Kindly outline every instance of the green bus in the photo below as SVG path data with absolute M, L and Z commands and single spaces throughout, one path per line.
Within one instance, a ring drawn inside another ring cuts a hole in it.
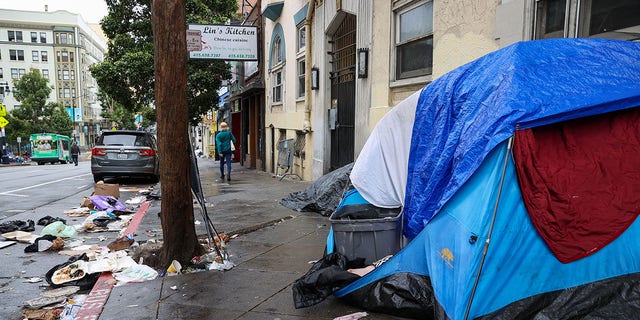
M 53 133 L 43 133 L 39 134 L 33 134 L 30 136 L 31 148 L 31 161 L 37 162 L 39 166 L 48 162 L 52 164 L 59 163 L 65 164 L 72 162 L 71 152 L 70 148 L 71 148 L 72 141 L 70 137 Z

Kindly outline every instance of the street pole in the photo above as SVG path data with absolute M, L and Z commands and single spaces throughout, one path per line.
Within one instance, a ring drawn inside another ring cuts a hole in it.
M 72 100 L 72 131 L 73 141 L 76 141 L 76 129 L 75 125 L 76 121 L 75 110 L 75 97 L 73 97 Z

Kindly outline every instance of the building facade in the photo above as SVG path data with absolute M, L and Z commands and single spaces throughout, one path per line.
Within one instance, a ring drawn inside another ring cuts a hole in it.
M 81 16 L 64 11 L 42 12 L 0 9 L 0 82 L 5 82 L 12 89 L 13 83 L 32 68 L 39 70 L 43 77 L 47 79 L 53 89 L 47 101 L 61 103 L 68 111 L 74 125 L 74 135 L 83 146 L 92 144 L 94 134 L 99 133 L 106 124 L 101 117 L 101 107 L 97 98 L 98 86 L 88 70 L 90 66 L 103 60 L 107 48 L 106 41 L 94 28 L 83 20 Z M 9 94 L 4 97 L 4 104 L 10 111 L 20 104 Z
M 390 1 L 351 0 L 282 1 L 264 0 L 261 7 L 264 20 L 265 129 L 266 171 L 278 173 L 278 144 L 286 139 L 294 143 L 291 171 L 305 180 L 315 180 L 330 171 L 354 161 L 376 123 L 395 105 L 443 74 L 486 54 L 519 41 L 560 37 L 594 37 L 633 40 L 640 39 L 640 2 L 632 0 L 397 0 Z M 305 86 L 305 79 L 313 84 Z

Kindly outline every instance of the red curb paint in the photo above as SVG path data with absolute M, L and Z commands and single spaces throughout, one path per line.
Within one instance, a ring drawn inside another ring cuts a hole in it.
M 98 279 L 81 308 L 76 315 L 75 320 L 97 320 L 99 317 L 106 303 L 113 288 L 113 281 L 109 281 L 114 278 L 110 272 L 104 272 Z M 151 204 L 151 201 L 145 201 L 140 207 L 131 220 L 129 225 L 125 231 L 125 234 L 135 234 L 143 218 Z

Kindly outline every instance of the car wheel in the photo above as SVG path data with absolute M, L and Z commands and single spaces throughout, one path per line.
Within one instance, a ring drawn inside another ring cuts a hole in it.
M 37 162 L 38 165 L 44 165 L 44 162 Z
M 95 174 L 93 175 L 94 181 L 95 183 L 96 181 L 96 183 L 104 179 L 103 178 L 101 175 L 97 175 Z
M 160 181 L 160 177 L 157 175 L 152 175 L 151 174 L 150 179 L 152 183 L 156 183 Z

